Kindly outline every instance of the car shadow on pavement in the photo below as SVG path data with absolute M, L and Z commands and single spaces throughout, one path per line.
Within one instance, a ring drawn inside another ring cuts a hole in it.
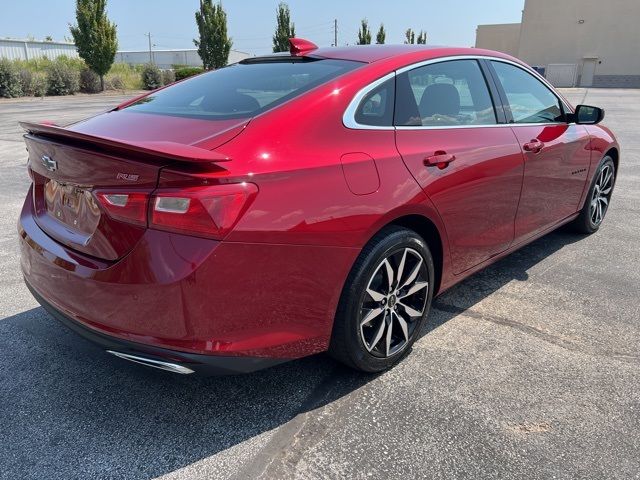
M 182 376 L 129 363 L 110 355 L 62 326 L 40 307 L 0 320 L 0 478 L 151 478 L 174 471 L 246 441 L 260 442 L 259 435 L 277 428 L 300 414 L 330 403 L 370 381 L 373 377 L 352 371 L 324 355 L 310 357 L 244 376 L 214 377 Z M 255 453 L 257 447 L 248 445 L 248 453 Z
M 586 236 L 572 232 L 570 226 L 565 226 L 542 237 L 471 276 L 434 299 L 428 323 L 421 335 L 425 335 L 432 331 L 456 316 L 470 309 L 476 304 L 513 280 L 526 282 L 529 278 L 528 270 L 565 246 L 579 241 Z
M 0 320 L 0 460 L 3 465 L 0 475 L 9 478 L 29 478 L 120 477 L 149 478 L 171 472 L 244 442 L 248 452 L 255 452 L 266 439 L 259 436 L 284 424 L 299 415 L 335 401 L 376 378 L 349 370 L 322 354 L 244 376 L 203 378 L 177 375 L 131 364 L 111 356 L 58 324 L 40 307 Z M 529 268 L 561 248 L 583 237 L 560 231 L 549 235 L 466 280 L 436 300 L 426 333 L 466 310 L 511 280 L 526 280 Z

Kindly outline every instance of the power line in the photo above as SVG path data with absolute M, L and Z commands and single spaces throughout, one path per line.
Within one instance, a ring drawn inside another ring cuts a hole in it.
M 321 23 L 317 23 L 304 25 L 294 24 L 297 28 L 310 28 L 323 27 L 327 27 L 333 25 L 334 21 L 332 20 L 328 20 Z

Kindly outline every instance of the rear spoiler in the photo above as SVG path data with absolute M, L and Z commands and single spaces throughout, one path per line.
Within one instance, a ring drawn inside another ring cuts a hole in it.
M 149 157 L 161 158 L 173 161 L 195 163 L 226 162 L 232 159 L 220 153 L 191 145 L 165 141 L 150 141 L 132 142 L 96 136 L 78 132 L 62 127 L 50 124 L 26 122 L 19 122 L 20 126 L 31 135 L 41 136 L 57 140 L 71 140 L 108 149 L 133 152 Z

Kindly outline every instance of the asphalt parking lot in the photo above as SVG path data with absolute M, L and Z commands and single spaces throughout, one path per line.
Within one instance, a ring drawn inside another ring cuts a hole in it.
M 467 280 L 436 300 L 427 330 L 408 358 L 392 371 L 374 377 L 357 374 L 320 355 L 247 376 L 219 378 L 187 378 L 130 364 L 107 354 L 73 334 L 47 316 L 24 287 L 19 269 L 16 222 L 28 184 L 25 150 L 17 120 L 50 120 L 63 123 L 97 112 L 121 101 L 123 97 L 101 96 L 0 101 L 0 478 L 384 478 L 555 478 L 640 479 L 640 137 L 640 90 L 566 90 L 571 102 L 598 105 L 608 110 L 605 123 L 617 133 L 622 147 L 621 168 L 608 217 L 598 234 L 585 238 L 563 230 L 548 235 Z

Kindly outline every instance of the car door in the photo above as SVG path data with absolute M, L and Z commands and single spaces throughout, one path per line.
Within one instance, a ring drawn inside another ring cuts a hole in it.
M 498 96 L 492 84 L 487 82 L 487 73 L 476 58 L 432 62 L 419 66 L 399 70 L 396 79 L 396 103 L 394 123 L 396 127 L 396 145 L 406 165 L 436 207 L 446 228 L 454 273 L 460 273 L 507 249 L 514 239 L 514 222 L 522 183 L 523 161 L 518 142 L 507 125 L 501 107 L 497 110 L 492 99 Z
M 505 104 L 505 113 L 520 144 L 525 165 L 523 187 L 515 224 L 515 241 L 519 242 L 548 228 L 576 212 L 584 189 L 590 163 L 590 138 L 585 126 L 566 123 L 565 118 L 566 107 L 554 92 L 540 80 L 523 68 L 503 61 L 490 60 L 497 83 Z

